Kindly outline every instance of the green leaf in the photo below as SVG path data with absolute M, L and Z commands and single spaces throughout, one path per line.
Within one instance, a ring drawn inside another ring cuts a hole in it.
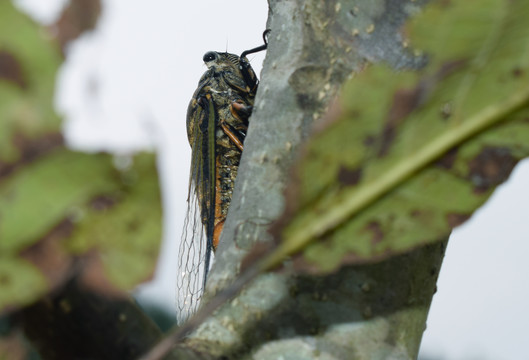
M 430 63 L 421 71 L 396 73 L 382 65 L 372 66 L 345 85 L 337 115 L 327 119 L 318 132 L 310 139 L 296 168 L 296 180 L 289 187 L 293 204 L 285 215 L 285 227 L 280 231 L 283 241 L 270 263 L 275 263 L 287 254 L 303 251 L 303 260 L 327 272 L 344 263 L 372 261 L 397 254 L 445 238 L 453 228 L 467 219 L 490 195 L 496 186 L 506 179 L 518 160 L 529 155 L 529 28 L 525 25 L 529 10 L 529 1 L 486 0 L 477 6 L 469 1 L 433 2 L 422 13 L 406 25 L 412 44 L 428 55 Z
M 35 294 L 46 292 L 46 279 L 38 270 L 27 261 L 20 259 L 2 257 L 0 261 L 0 286 L 1 290 L 0 299 L 0 309 L 4 310 L 16 305 L 29 303 L 35 299 Z
M 125 186 L 118 192 L 103 193 L 98 197 L 92 198 L 89 208 L 83 211 L 83 219 L 74 232 L 68 247 L 75 254 L 88 252 L 93 249 L 97 249 L 100 255 L 105 272 L 113 284 L 123 289 L 130 289 L 137 284 L 148 279 L 152 273 L 156 264 L 161 236 L 161 201 L 159 195 L 159 188 L 154 156 L 147 154 L 142 154 L 134 158 L 134 166 L 119 175 Z
M 148 279 L 154 270 L 161 238 L 161 205 L 155 155 L 141 154 L 127 158 L 116 158 L 108 154 L 86 154 L 69 150 L 64 147 L 58 118 L 53 110 L 55 76 L 61 61 L 60 50 L 46 32 L 14 9 L 9 0 L 0 3 L 0 313 L 29 304 L 61 285 L 73 275 L 84 269 L 84 283 L 102 291 L 128 290 L 140 282 Z
M 85 154 L 60 149 L 15 171 L 0 184 L 0 263 L 5 264 L 16 264 L 18 270 L 12 267 L 5 282 L 0 279 L 0 310 L 26 304 L 45 294 L 67 278 L 75 258 L 97 255 L 103 267 L 96 278 L 91 278 L 91 282 L 108 283 L 114 288 L 127 290 L 150 277 L 156 264 L 161 236 L 161 205 L 155 157 L 149 154 L 142 154 L 130 159 L 131 165 L 125 170 L 117 170 L 113 164 L 113 157 L 106 154 Z M 108 286 L 98 288 L 108 291 Z M 21 287 L 25 288 L 24 292 L 17 291 Z
M 102 154 L 96 155 L 78 153 L 62 149 L 58 149 L 36 161 L 24 165 L 0 183 L 0 236 L 3 240 L 0 244 L 0 253 L 17 252 L 30 245 L 49 231 L 53 225 L 60 223 L 64 218 L 71 218 L 76 222 L 83 206 L 91 200 L 101 194 L 108 194 L 119 190 L 119 186 L 114 179 L 119 176 L 119 172 L 113 167 L 111 156 Z
M 0 1 L 0 163 L 8 161 L 15 161 L 25 156 L 20 151 L 20 144 L 36 137 L 48 136 L 53 133 L 57 133 L 60 127 L 60 120 L 53 110 L 53 100 L 56 73 L 62 61 L 58 47 L 50 40 L 50 36 L 29 19 L 14 8 L 11 1 Z

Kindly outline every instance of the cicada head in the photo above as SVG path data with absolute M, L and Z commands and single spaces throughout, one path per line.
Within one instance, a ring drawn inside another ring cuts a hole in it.
M 203 78 L 224 78 L 227 82 L 229 86 L 251 97 L 255 96 L 258 82 L 257 77 L 248 60 L 245 56 L 241 57 L 237 55 L 225 52 L 224 53 L 212 51 L 208 51 L 203 57 L 204 62 L 208 68 L 208 71 L 204 74 Z
M 218 71 L 233 69 L 238 69 L 239 61 L 239 56 L 229 53 L 220 53 L 213 51 L 208 51 L 203 57 L 204 62 L 209 69 L 214 69 Z

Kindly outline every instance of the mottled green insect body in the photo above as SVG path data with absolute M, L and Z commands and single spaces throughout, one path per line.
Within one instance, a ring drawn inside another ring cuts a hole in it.
M 179 266 L 177 278 L 177 296 L 178 320 L 183 321 L 194 312 L 200 300 L 213 253 L 216 248 L 229 207 L 254 101 L 258 85 L 258 80 L 245 55 L 250 52 L 265 50 L 266 42 L 263 46 L 243 53 L 240 57 L 234 54 L 209 51 L 202 57 L 208 69 L 201 78 L 188 108 L 187 117 L 187 132 L 192 151 L 192 156 L 188 205 L 183 236 L 179 251 Z
M 245 81 L 240 68 L 240 62 L 247 63 L 246 58 L 242 59 L 233 54 L 225 53 L 208 52 L 203 58 L 209 69 L 202 77 L 198 88 L 195 92 L 188 109 L 187 120 L 188 139 L 192 148 L 192 162 L 193 170 L 191 182 L 195 182 L 202 220 L 209 242 L 208 247 L 216 248 L 220 234 L 220 228 L 226 217 L 248 126 L 248 121 L 253 105 L 257 83 L 255 79 L 251 87 Z M 250 74 L 251 78 L 256 79 L 252 67 L 246 67 L 246 71 Z

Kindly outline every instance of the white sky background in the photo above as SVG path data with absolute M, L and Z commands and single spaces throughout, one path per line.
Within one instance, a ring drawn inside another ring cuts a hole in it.
M 204 0 L 193 2 L 154 0 L 106 0 L 98 28 L 75 42 L 68 50 L 68 60 L 59 74 L 57 94 L 57 110 L 66 117 L 65 132 L 72 146 L 88 150 L 110 150 L 122 152 L 153 146 L 159 152 L 163 186 L 166 228 L 160 264 L 153 284 L 142 286 L 140 294 L 173 309 L 177 246 L 185 211 L 190 153 L 185 130 L 185 120 L 187 105 L 205 68 L 201 58 L 207 50 L 227 51 L 239 54 L 244 50 L 260 45 L 267 15 L 267 1 Z M 473 359 L 515 360 L 529 358 L 529 260 L 529 161 L 517 167 L 507 184 L 499 189 L 484 208 L 478 211 L 470 221 L 456 230 L 450 240 L 423 341 L 422 354 L 430 359 L 462 360 Z M 18 4 L 25 8 L 41 21 L 51 23 L 64 0 L 19 0 Z M 250 58 L 256 73 L 260 71 L 263 53 Z

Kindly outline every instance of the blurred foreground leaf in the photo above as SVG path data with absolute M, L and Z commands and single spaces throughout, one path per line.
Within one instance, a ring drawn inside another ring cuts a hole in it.
M 60 49 L 47 33 L 14 9 L 10 1 L 1 1 L 0 6 L 0 312 L 19 307 L 34 301 L 80 272 L 86 285 L 108 292 L 128 289 L 149 278 L 154 269 L 161 237 L 161 207 L 155 156 L 146 154 L 116 159 L 110 154 L 87 154 L 71 151 L 64 147 L 60 129 L 60 122 L 53 110 L 54 83 L 57 70 L 61 62 Z
M 86 31 L 92 30 L 96 25 L 102 9 L 101 0 L 71 0 L 64 9 L 60 17 L 52 27 L 52 30 L 56 35 L 57 40 L 63 51 L 70 42 L 74 40 Z
M 60 121 L 53 109 L 53 97 L 56 72 L 62 60 L 56 45 L 52 43 L 46 33 L 40 30 L 37 25 L 13 8 L 11 1 L 0 1 L 0 177 L 5 172 L 8 165 L 34 155 L 44 148 L 57 146 Z M 24 145 L 28 142 L 38 138 L 40 142 L 32 142 L 33 148 Z
M 456 1 L 436 1 L 426 6 L 425 11 L 407 24 L 406 33 L 410 35 L 410 43 L 429 57 L 429 64 L 420 72 L 395 72 L 383 65 L 372 66 L 345 85 L 341 98 L 307 144 L 296 168 L 295 179 L 287 189 L 289 207 L 275 231 L 283 241 L 270 263 L 276 263 L 286 255 L 303 251 L 298 266 L 327 271 L 335 269 L 342 263 L 360 263 L 392 256 L 447 237 L 452 228 L 464 222 L 491 194 L 496 186 L 503 182 L 520 159 L 529 155 L 529 28 L 525 25 L 529 12 L 529 1 L 486 0 L 476 6 L 472 2 Z

